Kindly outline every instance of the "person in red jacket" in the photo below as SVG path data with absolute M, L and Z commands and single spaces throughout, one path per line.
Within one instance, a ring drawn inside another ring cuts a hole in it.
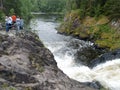
M 11 16 L 12 20 L 12 24 L 16 23 L 16 15 L 14 14 Z

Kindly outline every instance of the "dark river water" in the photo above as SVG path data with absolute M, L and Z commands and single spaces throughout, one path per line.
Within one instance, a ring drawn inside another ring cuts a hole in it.
M 78 49 L 82 48 L 83 47 L 91 46 L 94 45 L 90 42 L 87 42 L 80 40 L 74 38 L 70 36 L 65 36 L 57 33 L 56 29 L 54 29 L 60 25 L 60 23 L 56 22 L 56 17 L 52 16 L 46 17 L 40 16 L 38 17 L 37 17 L 32 20 L 31 21 L 30 26 L 34 32 L 35 31 L 37 33 L 40 39 L 43 43 L 53 54 L 58 66 L 65 74 L 71 78 L 76 80 L 80 82 L 91 82 L 95 80 L 100 82 L 103 86 L 109 90 L 120 90 L 120 60 L 118 59 L 117 59 L 113 61 L 109 61 L 103 64 L 101 64 L 97 66 L 92 69 L 86 66 L 81 64 L 82 63 L 76 64 L 75 61 L 75 55 Z M 78 46 L 76 48 L 76 42 Z

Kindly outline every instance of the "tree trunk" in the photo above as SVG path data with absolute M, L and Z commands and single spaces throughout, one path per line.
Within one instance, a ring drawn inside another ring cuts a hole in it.
M 0 0 L 0 8 L 3 9 L 3 0 Z

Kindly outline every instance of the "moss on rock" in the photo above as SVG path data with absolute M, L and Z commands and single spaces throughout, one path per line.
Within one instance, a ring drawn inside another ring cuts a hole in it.
M 116 28 L 112 28 L 110 24 L 109 26 L 110 23 L 107 23 L 111 21 L 108 18 L 108 17 L 102 15 L 96 18 L 97 17 L 93 17 L 87 16 L 86 17 L 82 19 L 80 18 L 80 14 L 79 10 L 74 10 L 76 11 L 72 11 L 68 14 L 66 16 L 63 23 L 61 25 L 58 32 L 65 33 L 68 35 L 80 36 L 78 37 L 81 39 L 85 39 L 86 41 L 86 38 L 95 42 L 95 44 L 96 44 L 100 47 L 104 48 L 108 48 L 109 50 L 113 50 L 119 48 L 120 48 L 120 41 L 119 43 L 120 39 L 120 31 L 115 29 Z

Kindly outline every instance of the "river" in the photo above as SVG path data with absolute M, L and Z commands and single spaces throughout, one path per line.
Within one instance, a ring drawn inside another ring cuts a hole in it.
M 50 16 L 46 18 L 44 17 L 37 17 L 32 20 L 30 24 L 30 28 L 31 26 L 32 30 L 35 30 L 40 38 L 40 39 L 44 44 L 53 54 L 58 66 L 65 74 L 71 78 L 76 80 L 80 82 L 86 82 L 99 81 L 101 84 L 102 85 L 109 90 L 120 90 L 120 59 L 113 60 L 111 61 L 107 61 L 106 63 L 100 64 L 95 67 L 92 69 L 86 66 L 81 64 L 82 63 L 76 64 L 75 61 L 75 55 L 78 49 L 92 45 L 94 45 L 90 42 L 87 42 L 80 40 L 74 38 L 70 36 L 66 36 L 58 34 L 55 28 L 60 25 L 54 20 L 57 19 L 53 16 Z M 73 46 L 77 44 L 80 46 Z

